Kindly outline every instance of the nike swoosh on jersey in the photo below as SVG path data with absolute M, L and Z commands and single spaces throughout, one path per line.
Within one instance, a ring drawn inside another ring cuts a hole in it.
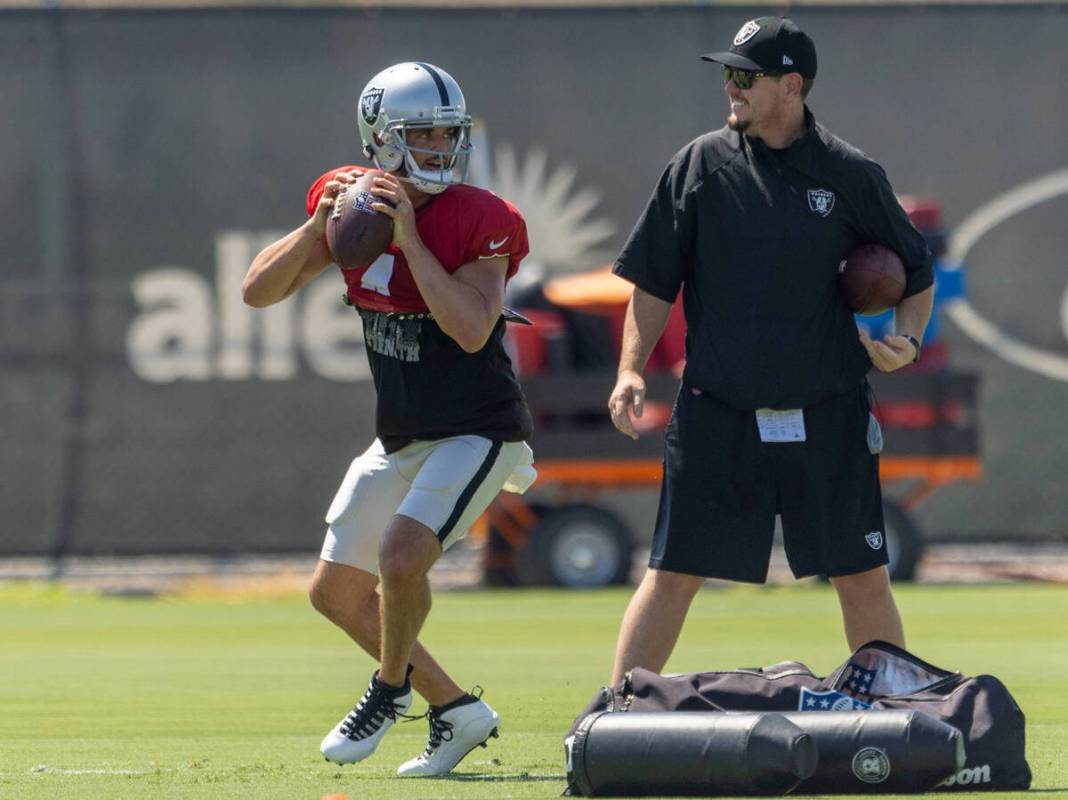
M 504 245 L 507 241 L 508 237 L 507 236 L 498 241 L 491 241 L 488 246 L 490 250 L 494 250 Z

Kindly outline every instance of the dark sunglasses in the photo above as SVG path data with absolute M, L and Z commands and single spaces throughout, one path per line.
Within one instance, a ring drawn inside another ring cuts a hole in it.
M 778 77 L 779 73 L 769 72 L 762 72 L 746 70 L 722 65 L 724 83 L 733 81 L 738 88 L 744 90 L 750 89 L 758 78 L 765 77 Z

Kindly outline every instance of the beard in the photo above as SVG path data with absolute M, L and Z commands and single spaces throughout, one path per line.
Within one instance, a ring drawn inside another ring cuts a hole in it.
M 751 125 L 751 120 L 742 121 L 732 112 L 727 119 L 727 126 L 732 130 L 743 134 Z

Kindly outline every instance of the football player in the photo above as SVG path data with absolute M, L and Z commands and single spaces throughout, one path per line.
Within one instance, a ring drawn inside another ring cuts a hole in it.
M 372 192 L 381 200 L 371 207 L 393 219 L 393 244 L 374 263 L 341 270 L 348 302 L 359 314 L 377 396 L 375 441 L 353 461 L 326 515 L 327 533 L 310 591 L 312 605 L 380 663 L 360 701 L 324 738 L 320 749 L 327 759 L 344 765 L 370 757 L 388 728 L 409 711 L 415 690 L 428 702 L 429 740 L 424 753 L 399 766 L 400 775 L 441 775 L 449 772 L 469 751 L 497 734 L 499 716 L 480 696 L 464 691 L 416 640 L 432 604 L 427 574 L 444 550 L 461 538 L 502 488 L 520 492 L 533 481 L 530 414 L 502 344 L 506 319 L 514 316 L 502 306 L 505 286 L 528 251 L 525 223 L 514 207 L 490 192 L 464 184 L 470 151 L 471 120 L 459 84 L 445 71 L 427 63 L 411 62 L 391 66 L 373 77 L 359 96 L 356 119 L 364 153 L 377 167 Z M 333 261 L 323 231 L 339 191 L 367 170 L 349 164 L 328 171 L 312 184 L 307 196 L 307 221 L 262 251 L 252 263 L 243 285 L 244 301 L 259 308 L 282 301 L 325 270 Z

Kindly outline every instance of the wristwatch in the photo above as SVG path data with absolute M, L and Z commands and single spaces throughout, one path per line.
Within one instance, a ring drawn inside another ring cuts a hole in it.
M 911 363 L 916 363 L 919 361 L 921 348 L 920 342 L 913 336 L 909 335 L 903 335 L 914 347 L 915 351 L 915 355 Z

